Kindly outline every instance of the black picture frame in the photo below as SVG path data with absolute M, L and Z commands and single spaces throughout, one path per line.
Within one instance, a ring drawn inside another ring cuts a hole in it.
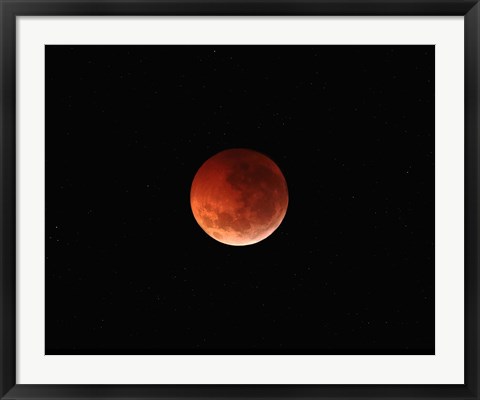
M 214 0 L 147 0 L 143 1 L 41 0 L 0 0 L 1 28 L 1 122 L 0 175 L 1 179 L 0 216 L 0 281 L 0 395 L 2 399 L 35 399 L 42 398 L 69 399 L 132 398 L 187 399 L 214 398 L 218 399 L 315 398 L 357 399 L 364 398 L 424 398 L 479 399 L 479 276 L 478 271 L 479 193 L 480 141 L 479 64 L 480 6 L 478 0 L 335 0 L 268 1 L 246 0 L 225 2 Z M 166 15 L 341 15 L 402 16 L 425 15 L 464 16 L 465 20 L 465 383 L 461 385 L 22 385 L 16 383 L 16 132 L 16 16 L 35 16 Z

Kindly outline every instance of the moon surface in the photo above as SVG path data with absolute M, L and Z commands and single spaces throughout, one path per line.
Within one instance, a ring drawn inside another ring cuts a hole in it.
M 265 155 L 256 151 L 238 148 L 225 150 L 208 159 L 200 168 L 195 176 L 191 187 L 190 200 L 194 217 L 200 226 L 209 236 L 222 243 L 235 246 L 241 246 L 254 244 L 268 237 L 278 228 L 285 216 L 288 204 L 288 190 L 285 178 L 277 165 Z

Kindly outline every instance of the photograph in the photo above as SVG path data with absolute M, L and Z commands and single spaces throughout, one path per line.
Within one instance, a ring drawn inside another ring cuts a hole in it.
M 45 355 L 435 355 L 435 45 L 45 45 Z

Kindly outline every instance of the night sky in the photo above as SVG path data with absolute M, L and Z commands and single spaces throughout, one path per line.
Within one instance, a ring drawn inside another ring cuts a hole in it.
M 46 354 L 434 354 L 434 46 L 48 46 L 46 55 Z M 190 188 L 196 171 L 209 157 L 223 150 L 241 147 L 266 153 L 280 168 L 288 184 L 289 204 L 284 221 L 269 238 L 250 246 L 227 246 L 207 236 L 195 221 L 190 206 Z

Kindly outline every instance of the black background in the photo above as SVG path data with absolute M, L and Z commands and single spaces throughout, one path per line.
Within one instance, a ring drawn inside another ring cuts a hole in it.
M 46 46 L 46 354 L 434 354 L 434 46 Z M 283 223 L 270 237 L 255 245 L 238 247 L 224 245 L 208 237 L 195 222 L 188 202 L 191 182 L 200 165 L 216 152 L 233 147 L 246 147 L 266 153 L 280 166 L 289 187 L 289 207 Z

